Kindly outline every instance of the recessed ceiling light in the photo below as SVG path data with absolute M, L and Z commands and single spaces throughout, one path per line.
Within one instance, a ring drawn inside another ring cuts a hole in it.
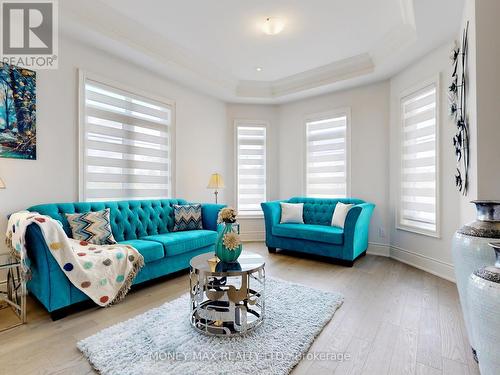
M 258 72 L 264 71 L 263 70 L 263 68 L 261 67 L 257 67 L 254 69 Z
M 262 26 L 262 30 L 265 34 L 270 35 L 275 35 L 279 33 L 284 29 L 285 25 L 285 23 L 283 19 L 276 17 L 267 17 Z

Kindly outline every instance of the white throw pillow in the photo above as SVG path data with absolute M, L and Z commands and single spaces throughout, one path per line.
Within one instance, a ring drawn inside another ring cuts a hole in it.
M 332 216 L 332 220 L 331 225 L 337 227 L 344 228 L 345 221 L 348 211 L 355 205 L 353 204 L 346 204 L 339 202 L 338 202 L 335 207 L 334 212 Z
M 299 223 L 304 224 L 303 217 L 303 203 L 295 203 L 297 204 L 280 202 L 281 208 L 281 218 L 280 223 Z

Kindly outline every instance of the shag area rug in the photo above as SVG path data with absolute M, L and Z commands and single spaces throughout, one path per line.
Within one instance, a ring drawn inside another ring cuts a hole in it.
M 196 331 L 191 327 L 189 319 L 190 302 L 188 294 L 133 318 L 105 329 L 77 343 L 77 347 L 86 357 L 95 369 L 104 375 L 125 374 L 137 375 L 154 374 L 288 374 L 310 347 L 316 337 L 330 320 L 343 301 L 343 296 L 337 293 L 323 291 L 273 278 L 266 278 L 266 314 L 263 324 L 247 335 L 227 338 L 205 335 Z

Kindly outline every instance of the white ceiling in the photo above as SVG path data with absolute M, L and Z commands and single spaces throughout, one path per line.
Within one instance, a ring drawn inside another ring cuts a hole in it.
M 66 0 L 60 2 L 61 12 L 60 21 L 63 32 L 133 61 L 168 77 L 228 101 L 278 103 L 387 78 L 438 46 L 451 40 L 458 33 L 464 0 L 285 0 L 258 0 L 246 1 L 224 0 L 85 0 Z M 264 35 L 259 26 L 267 16 L 281 17 L 287 22 L 283 32 L 274 36 Z M 263 72 L 256 72 L 256 66 L 263 67 Z
M 366 52 L 381 41 L 385 34 L 402 22 L 399 9 L 399 0 L 380 0 L 376 1 L 352 0 L 306 1 L 302 0 L 246 1 L 225 0 L 199 1 L 201 0 L 167 1 L 106 0 L 106 4 L 188 50 L 195 55 L 217 65 L 239 80 L 274 80 L 298 73 Z M 286 21 L 286 26 L 283 32 L 274 36 L 265 35 L 258 27 L 267 16 L 278 16 Z M 255 71 L 257 65 L 265 69 L 260 73 Z

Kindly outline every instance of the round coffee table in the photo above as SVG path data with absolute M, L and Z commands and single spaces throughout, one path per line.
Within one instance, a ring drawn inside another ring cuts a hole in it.
M 264 258 L 257 254 L 244 251 L 235 263 L 220 262 L 212 253 L 202 254 L 191 259 L 190 268 L 191 325 L 197 330 L 209 335 L 229 336 L 243 334 L 254 329 L 261 324 L 264 318 L 265 266 Z

